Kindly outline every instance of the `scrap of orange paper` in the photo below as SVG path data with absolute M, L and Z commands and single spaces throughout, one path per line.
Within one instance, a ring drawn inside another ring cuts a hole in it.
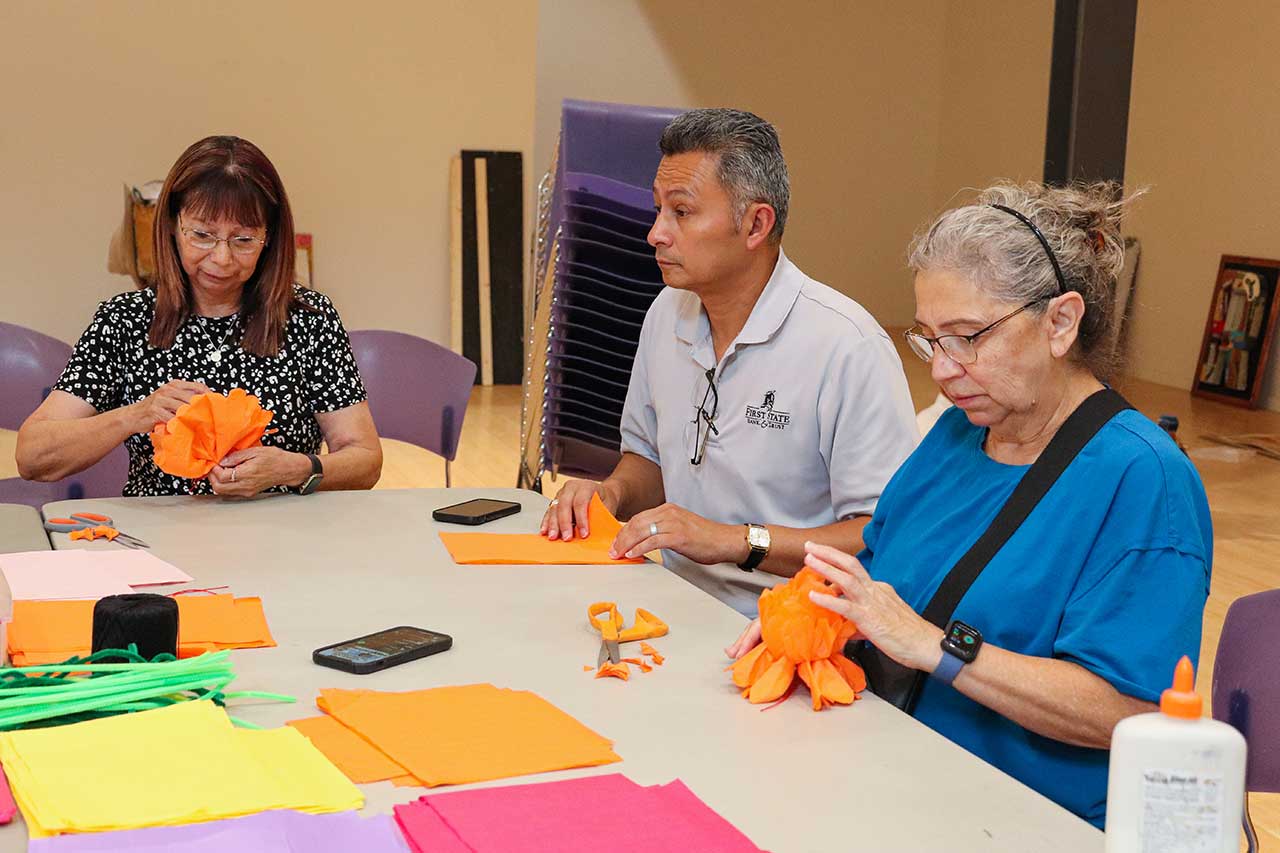
M 59 662 L 73 655 L 87 655 L 91 650 L 94 601 L 90 600 L 14 601 L 13 621 L 8 627 L 7 646 L 16 666 Z M 260 598 L 237 598 L 224 594 L 208 596 L 178 596 L 179 622 L 179 657 L 190 657 L 209 650 L 272 647 L 276 645 L 268 627 Z
M 213 391 L 197 395 L 181 406 L 169 421 L 157 425 L 151 434 L 155 465 L 167 473 L 184 478 L 196 479 L 205 477 L 211 469 L 231 452 L 258 445 L 273 412 L 261 408 L 258 398 L 236 387 L 227 396 Z
M 646 642 L 641 642 L 640 647 L 641 653 L 650 657 L 655 665 L 662 665 L 666 658 L 658 652 L 655 648 Z
M 621 761 L 609 741 L 532 692 L 501 689 L 485 683 L 397 693 L 324 689 L 316 705 L 368 741 L 428 787 L 481 781 L 571 768 L 594 766 Z
M 609 557 L 609 549 L 622 526 L 606 508 L 598 495 L 594 495 L 588 509 L 588 538 L 576 537 L 570 540 L 550 540 L 540 534 L 440 533 L 440 538 L 456 563 L 466 565 L 478 564 L 495 565 L 594 565 L 618 563 L 643 563 L 643 557 L 616 559 Z
M 611 677 L 620 679 L 624 681 L 629 680 L 630 676 L 630 669 L 626 663 L 621 663 L 615 664 L 608 662 L 604 662 L 599 668 L 594 677 L 598 679 L 606 677 Z
M 373 745 L 332 717 L 323 715 L 290 721 L 286 724 L 299 730 L 334 764 L 354 783 L 360 784 L 391 780 L 407 777 L 406 785 L 422 786 L 419 780 L 408 775 L 406 770 Z

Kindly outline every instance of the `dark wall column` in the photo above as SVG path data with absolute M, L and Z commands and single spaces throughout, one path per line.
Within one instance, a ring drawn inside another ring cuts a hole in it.
M 1137 0 L 1056 0 L 1044 173 L 1046 183 L 1063 183 L 1074 180 L 1124 180 L 1124 172 Z

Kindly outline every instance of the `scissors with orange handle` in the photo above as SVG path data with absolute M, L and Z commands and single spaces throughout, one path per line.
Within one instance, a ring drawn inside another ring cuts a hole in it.
M 597 666 L 603 665 L 607 661 L 616 665 L 620 660 L 619 644 L 661 637 L 668 633 L 668 625 L 658 617 L 645 609 L 637 608 L 632 627 L 624 628 L 624 623 L 616 604 L 612 602 L 597 602 L 588 607 L 588 619 L 593 628 L 600 632 L 602 639 Z
M 130 548 L 149 548 L 148 544 L 115 528 L 111 517 L 99 514 L 83 512 L 74 514 L 67 518 L 52 518 L 44 522 L 45 529 L 54 532 L 69 533 L 72 540 L 82 539 L 91 540 L 98 538 L 105 538 Z

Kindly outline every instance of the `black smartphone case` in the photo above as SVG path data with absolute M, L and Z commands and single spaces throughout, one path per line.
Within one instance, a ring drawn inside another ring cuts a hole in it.
M 361 675 L 379 671 L 404 663 L 449 650 L 452 646 L 452 636 L 431 632 L 437 634 L 441 639 L 402 653 L 383 658 L 377 661 L 365 663 L 355 663 L 323 655 L 324 651 L 353 643 L 365 637 L 359 637 L 313 650 L 313 663 L 346 672 Z M 412 626 L 397 626 L 389 630 Z
M 448 513 L 446 508 L 434 510 L 432 516 L 434 521 L 474 526 L 482 524 L 505 517 L 516 514 L 522 510 L 519 503 L 512 503 L 512 505 L 480 515 L 468 515 Z

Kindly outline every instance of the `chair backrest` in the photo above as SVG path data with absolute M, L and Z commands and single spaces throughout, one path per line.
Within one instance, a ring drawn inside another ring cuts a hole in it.
M 1259 792 L 1280 792 L 1280 588 L 1242 597 L 1232 603 L 1225 617 L 1215 660 L 1212 689 L 1212 711 L 1214 718 L 1235 726 L 1245 737 L 1248 745 L 1247 790 Z
M 39 510 L 44 504 L 68 499 L 69 484 L 67 480 L 50 483 L 28 481 L 18 477 L 0 479 L 0 504 L 22 504 Z
M 350 332 L 352 348 L 368 394 L 370 408 L 380 436 L 408 442 L 432 451 L 451 461 L 455 458 L 464 417 L 477 370 L 473 362 L 436 343 L 408 334 L 383 330 L 364 330 Z
M 62 481 L 68 484 L 68 499 L 72 500 L 111 497 L 120 497 L 128 475 L 129 461 L 128 453 L 123 445 L 119 445 L 98 462 L 89 468 Z
M 69 345 L 57 339 L 18 325 L 0 322 L 0 428 L 14 430 L 37 408 L 58 378 L 70 357 L 72 350 Z
M 122 444 L 114 449 L 98 463 L 79 473 L 55 482 L 43 482 L 27 481 L 17 477 L 0 479 L 0 503 L 24 504 L 39 509 L 46 503 L 61 501 L 121 496 L 128 472 L 129 457 Z

